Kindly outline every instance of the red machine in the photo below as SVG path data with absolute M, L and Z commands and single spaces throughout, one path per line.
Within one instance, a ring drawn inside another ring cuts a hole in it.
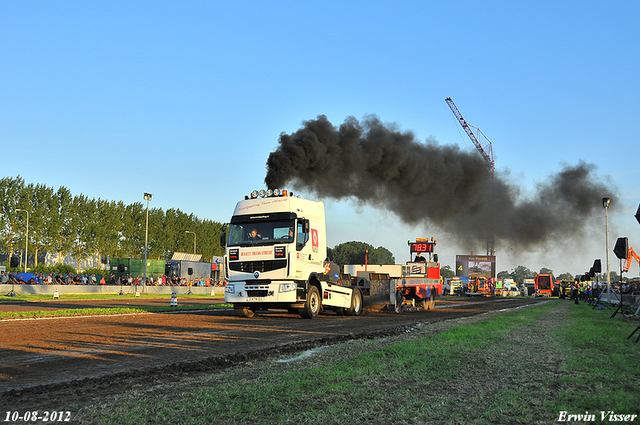
M 536 296 L 550 297 L 559 295 L 559 289 L 555 283 L 553 276 L 550 274 L 541 274 L 536 275 L 534 280 L 535 288 L 535 292 Z
M 493 295 L 492 287 L 490 282 L 487 278 L 483 277 L 470 277 L 469 280 L 469 295 Z
M 629 271 L 632 259 L 635 259 L 638 263 L 640 266 L 640 256 L 637 255 L 632 247 L 629 247 L 628 254 L 623 267 L 623 273 L 625 273 Z
M 344 269 L 347 276 L 358 284 L 352 283 L 352 286 L 358 286 L 362 291 L 369 306 L 399 311 L 410 310 L 414 308 L 433 309 L 435 304 L 435 297 L 442 295 L 443 287 L 437 255 L 433 253 L 437 242 L 432 238 L 417 238 L 415 242 L 409 241 L 411 260 L 405 264 L 387 265 L 345 265 Z

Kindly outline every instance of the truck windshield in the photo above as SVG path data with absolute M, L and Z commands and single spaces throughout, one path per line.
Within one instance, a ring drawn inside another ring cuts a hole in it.
M 278 244 L 293 243 L 295 234 L 295 224 L 294 220 L 279 220 L 277 221 L 255 221 L 244 223 L 235 223 L 230 226 L 227 244 L 229 246 L 273 245 Z

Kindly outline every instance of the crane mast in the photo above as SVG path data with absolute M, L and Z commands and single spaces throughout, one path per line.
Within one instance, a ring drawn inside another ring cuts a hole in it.
M 480 134 L 484 135 L 478 128 L 474 127 L 478 133 L 478 138 L 471 129 L 472 126 L 469 125 L 463 117 L 453 101 L 449 96 L 445 100 L 462 127 L 465 131 L 479 152 L 488 164 L 493 174 L 495 167 L 495 162 L 494 162 L 492 146 L 491 142 L 485 137 L 488 143 L 486 150 L 479 141 Z
M 492 144 L 477 127 L 472 127 L 477 130 L 478 138 L 471 129 L 472 126 L 467 123 L 451 98 L 447 97 L 445 100 L 453 113 L 479 152 L 485 160 L 491 170 L 493 176 L 495 169 L 495 164 L 493 154 Z M 487 237 L 487 255 L 491 256 L 495 255 L 495 250 L 493 229 L 489 229 Z M 479 140 L 481 134 L 488 141 L 486 149 L 482 146 Z

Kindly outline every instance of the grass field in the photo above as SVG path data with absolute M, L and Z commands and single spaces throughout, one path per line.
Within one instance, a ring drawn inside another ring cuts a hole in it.
M 140 293 L 138 298 L 135 294 L 136 293 L 132 292 L 121 295 L 110 293 L 99 294 L 81 293 L 64 293 L 59 296 L 58 300 L 91 300 L 102 299 L 107 300 L 114 299 L 133 299 L 137 298 L 148 299 L 170 299 L 172 295 L 168 294 Z M 18 302 L 22 301 L 26 302 L 33 301 L 50 301 L 55 302 L 51 294 L 35 294 L 23 295 L 19 294 L 15 296 L 4 295 L 0 296 L 0 304 L 11 302 Z M 180 298 L 208 298 L 207 294 L 187 294 L 179 293 Z M 212 298 L 224 298 L 222 294 Z
M 45 301 L 50 302 L 55 306 L 55 302 L 65 300 L 119 300 L 128 299 L 132 300 L 141 299 L 158 299 L 167 300 L 167 306 L 146 306 L 111 308 L 87 308 L 67 309 L 40 311 L 22 311 L 0 312 L 0 320 L 74 316 L 120 314 L 130 314 L 156 312 L 190 310 L 214 309 L 219 308 L 230 308 L 231 304 L 211 304 L 185 305 L 181 304 L 177 307 L 169 307 L 169 301 L 172 294 L 142 294 L 138 297 L 133 294 L 126 294 L 121 296 L 116 294 L 66 294 L 57 300 L 52 300 L 52 295 L 19 295 L 15 297 L 4 296 L 0 298 L 0 305 L 4 302 L 30 302 Z M 203 294 L 180 294 L 180 300 L 192 298 L 204 298 Z M 220 299 L 224 297 L 218 296 L 210 299 Z
M 598 311 L 585 304 L 576 305 L 568 301 L 553 300 L 541 305 L 505 312 L 496 312 L 470 318 L 418 326 L 405 335 L 381 339 L 361 340 L 317 349 L 288 358 L 267 358 L 215 373 L 185 378 L 177 382 L 134 389 L 115 397 L 105 397 L 91 404 L 71 406 L 75 418 L 84 423 L 109 424 L 146 424 L 166 423 L 201 424 L 551 424 L 568 415 L 593 415 L 594 421 L 578 420 L 569 423 L 601 423 L 601 411 L 632 415 L 640 415 L 640 345 L 626 339 L 638 324 L 617 317 L 610 320 L 611 310 Z M 627 423 L 640 423 L 637 416 Z

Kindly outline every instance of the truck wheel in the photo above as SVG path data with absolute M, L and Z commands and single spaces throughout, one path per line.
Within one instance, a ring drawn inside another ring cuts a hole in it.
M 362 294 L 359 289 L 355 288 L 352 293 L 351 302 L 351 306 L 344 310 L 347 316 L 358 316 L 362 313 L 363 307 L 363 303 Z
M 239 317 L 243 317 L 250 318 L 254 317 L 255 313 L 253 310 L 247 307 L 234 307 L 234 311 L 237 316 Z
M 306 300 L 304 308 L 300 309 L 299 312 L 300 316 L 304 318 L 312 319 L 318 316 L 321 308 L 321 300 L 320 295 L 318 290 L 315 286 L 311 286 L 308 291 Z

